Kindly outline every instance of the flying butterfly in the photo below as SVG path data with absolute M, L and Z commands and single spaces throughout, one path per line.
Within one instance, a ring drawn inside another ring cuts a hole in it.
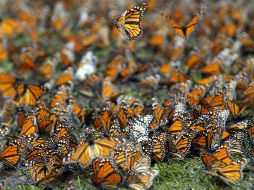
M 139 38 L 143 33 L 143 31 L 141 23 L 142 22 L 144 13 L 147 7 L 146 3 L 142 3 L 144 4 L 138 5 L 129 10 L 127 10 L 121 14 L 121 16 L 115 21 L 115 25 L 120 32 L 129 40 L 135 40 Z
M 205 8 L 203 9 L 196 14 L 190 21 L 187 25 L 180 26 L 179 24 L 175 22 L 175 20 L 168 16 L 163 13 L 161 13 L 161 16 L 165 17 L 169 22 L 176 32 L 180 37 L 185 38 L 189 37 L 195 29 L 198 22 L 199 18 L 201 15 L 205 10 Z

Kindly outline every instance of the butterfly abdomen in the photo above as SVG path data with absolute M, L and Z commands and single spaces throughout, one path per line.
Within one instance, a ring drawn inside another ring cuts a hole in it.
M 187 28 L 184 26 L 181 27 L 181 28 L 184 35 L 185 37 L 186 35 Z

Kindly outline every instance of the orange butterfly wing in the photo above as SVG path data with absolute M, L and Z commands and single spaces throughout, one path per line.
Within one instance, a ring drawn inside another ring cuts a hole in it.
M 119 187 L 122 181 L 122 177 L 115 168 L 113 164 L 107 159 L 96 158 L 93 162 L 92 162 L 88 171 L 91 177 L 91 179 L 95 185 L 103 189 L 117 189 L 118 185 Z
M 172 18 L 168 18 L 168 20 L 178 35 L 182 37 L 183 39 L 185 36 L 185 34 L 181 26 L 176 23 Z
M 15 90 L 14 85 L 16 81 L 16 79 L 10 75 L 6 73 L 0 73 L 0 79 L 1 77 L 0 86 L 0 91 L 4 97 L 12 97 L 12 98 L 14 97 L 16 93 Z
M 200 14 L 197 14 L 197 15 L 193 17 L 191 21 L 189 22 L 185 28 L 186 28 L 186 32 L 185 33 L 186 37 L 189 37 L 191 33 L 195 30 L 196 25 L 199 19 Z
M 4 160 L 7 164 L 14 166 L 15 165 L 19 162 L 20 158 L 19 151 L 18 151 L 19 149 L 17 144 L 13 144 L 15 145 L 11 145 L 7 147 L 6 147 L 0 155 L 0 160 Z

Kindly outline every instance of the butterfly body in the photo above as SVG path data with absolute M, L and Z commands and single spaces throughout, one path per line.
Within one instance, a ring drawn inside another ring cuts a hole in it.
M 181 29 L 185 37 L 187 33 L 185 32 L 187 32 L 187 28 L 184 26 L 182 26 Z

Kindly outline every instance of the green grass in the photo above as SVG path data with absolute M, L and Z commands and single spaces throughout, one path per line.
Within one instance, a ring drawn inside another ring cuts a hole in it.
M 154 180 L 154 189 L 166 190 L 167 189 L 218 189 L 218 186 L 211 176 L 207 174 L 202 171 L 202 164 L 200 159 L 198 158 L 192 159 L 188 159 L 188 158 L 184 160 L 182 159 L 171 159 L 167 162 L 157 164 L 153 167 L 156 169 L 159 169 L 160 173 L 159 174 Z

